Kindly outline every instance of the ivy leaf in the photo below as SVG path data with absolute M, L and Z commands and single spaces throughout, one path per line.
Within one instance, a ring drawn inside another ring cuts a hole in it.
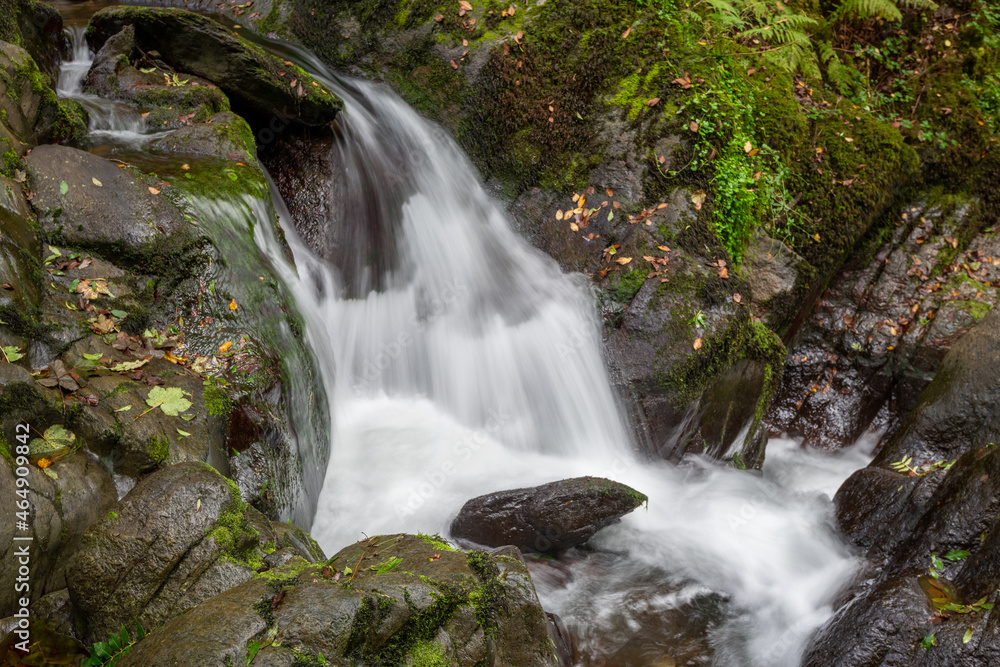
M 163 413 L 169 416 L 177 416 L 181 413 L 190 409 L 192 405 L 191 401 L 184 397 L 183 391 L 177 387 L 166 388 L 158 386 L 151 390 L 146 402 L 152 409 L 159 407 Z
M 965 550 L 954 550 L 945 554 L 944 558 L 950 561 L 959 561 L 965 558 L 969 555 L 969 552 Z
M 20 352 L 19 348 L 15 346 L 6 346 L 2 348 L 4 356 L 8 362 L 14 362 L 24 357 Z

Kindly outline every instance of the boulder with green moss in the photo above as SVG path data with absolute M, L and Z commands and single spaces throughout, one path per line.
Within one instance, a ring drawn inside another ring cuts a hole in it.
M 91 47 L 101 49 L 107 41 L 127 26 L 134 26 L 134 41 L 144 52 L 157 51 L 164 62 L 179 72 L 189 73 L 212 82 L 224 91 L 241 110 L 269 117 L 280 114 L 304 125 L 324 125 L 334 120 L 343 105 L 341 101 L 302 69 L 270 55 L 210 18 L 183 10 L 131 7 L 109 7 L 93 15 L 87 34 Z
M 125 497 L 115 509 L 88 530 L 75 553 L 67 576 L 77 631 L 90 642 L 102 638 L 125 623 L 139 622 L 149 631 L 199 603 L 252 578 L 256 568 L 262 567 L 267 551 L 277 547 L 268 521 L 241 500 L 238 488 L 205 463 L 183 463 L 160 470 L 143 478 Z M 307 551 L 299 556 L 313 557 Z
M 324 563 L 313 565 L 297 558 L 201 604 L 144 639 L 119 663 L 124 667 L 157 664 L 210 667 L 252 662 L 270 665 L 317 664 L 391 666 L 457 665 L 467 667 L 478 665 L 531 667 L 558 666 L 555 648 L 526 566 L 516 548 L 463 552 L 422 536 L 392 535 L 372 537 L 344 549 Z

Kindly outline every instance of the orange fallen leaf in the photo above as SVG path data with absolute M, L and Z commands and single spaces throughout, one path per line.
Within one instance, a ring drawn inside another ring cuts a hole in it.
M 613 197 L 613 191 L 611 188 L 607 188 L 606 191 L 607 196 L 609 197 Z
M 670 252 L 670 248 L 666 246 L 660 245 L 656 247 L 658 248 L 658 249 L 664 252 Z
M 160 194 L 160 190 L 157 188 L 149 185 L 148 189 L 151 194 L 156 195 Z
M 699 124 L 695 121 L 691 121 L 689 124 L 689 129 L 693 132 L 697 133 L 699 128 Z
M 238 306 L 238 305 L 235 299 L 232 299 L 229 305 L 230 310 L 235 311 L 237 310 Z
M 471 4 L 465 0 L 460 0 L 459 5 L 460 8 L 465 10 L 470 12 L 473 8 Z
M 576 222 L 571 222 L 569 226 L 570 226 L 571 231 L 575 232 L 579 231 L 579 226 Z
M 647 101 L 646 106 L 651 107 L 655 106 L 659 103 L 660 99 L 659 97 L 654 97 Z
M 615 262 L 621 265 L 625 265 L 629 264 L 632 260 L 632 258 L 630 257 L 620 257 L 615 259 Z
M 452 59 L 450 62 L 450 64 L 452 68 L 457 70 L 458 68 L 458 63 L 455 61 L 457 60 Z
M 46 458 L 40 458 L 37 462 L 38 467 L 43 469 L 48 468 L 51 464 L 50 459 Z
M 225 352 L 229 350 L 232 345 L 232 341 L 226 341 L 226 342 L 221 345 L 220 345 L 218 349 L 220 354 L 224 354 Z
M 694 340 L 693 344 L 693 348 L 694 350 L 698 350 L 702 347 L 703 343 L 703 339 L 699 337 Z
M 631 27 L 630 27 L 621 35 L 621 39 L 625 39 L 629 36 L 631 31 Z

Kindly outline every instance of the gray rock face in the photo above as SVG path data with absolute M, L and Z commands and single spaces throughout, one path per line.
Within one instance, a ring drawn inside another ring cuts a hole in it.
M 342 102 L 319 85 L 312 86 L 313 79 L 302 70 L 268 54 L 209 18 L 179 9 L 161 9 L 130 7 L 109 7 L 95 14 L 88 30 L 88 39 L 93 47 L 98 48 L 128 25 L 134 25 L 136 43 L 146 51 L 154 50 L 161 54 L 164 61 L 178 71 L 192 74 L 212 82 L 224 91 L 234 103 L 253 112 L 269 116 L 280 115 L 306 125 L 323 125 L 332 121 L 343 107 Z
M 31 543 L 30 576 L 32 599 L 66 587 L 67 571 L 72 565 L 74 554 L 86 530 L 113 507 L 117 500 L 114 484 L 107 468 L 92 455 L 84 451 L 78 451 L 53 463 L 49 469 L 58 476 L 55 480 L 33 465 L 28 465 L 30 516 L 28 521 L 33 539 Z M 17 547 L 24 544 L 13 541 L 13 535 L 25 535 L 23 531 L 15 531 L 13 502 L 18 499 L 14 463 L 5 457 L 0 460 L 0 493 L 10 500 L 9 521 L 0 528 L 0 558 L 0 577 L 6 582 L 14 582 L 18 572 L 18 560 L 15 556 Z M 12 584 L 0 593 L 0 617 L 13 614 L 19 595 Z M 11 453 L 16 455 L 17 439 L 6 441 Z
M 987 223 L 980 202 L 972 198 L 932 194 L 925 201 L 904 207 L 892 236 L 868 258 L 865 254 L 836 276 L 817 303 L 788 355 L 783 385 L 764 421 L 773 435 L 788 431 L 802 435 L 808 445 L 830 448 L 852 443 L 867 430 L 894 429 L 914 407 L 917 399 L 938 370 L 947 351 L 997 303 L 1000 268 L 988 259 L 1000 255 L 1000 233 L 990 228 L 979 231 Z M 966 246 L 958 240 L 972 235 Z
M 265 645 L 252 664 L 291 666 L 322 657 L 332 665 L 426 665 L 554 667 L 559 663 L 530 577 L 517 549 L 507 548 L 488 553 L 455 551 L 431 539 L 407 535 L 377 536 L 346 548 L 324 564 L 311 566 L 297 559 L 207 601 L 170 622 L 143 641 L 120 663 L 124 667 L 167 664 L 179 667 L 221 667 L 245 662 L 252 638 Z M 280 645 L 272 645 L 273 637 L 280 637 Z
M 849 594 L 851 599 L 815 639 L 804 665 L 929 665 L 990 664 L 1000 652 L 1000 634 L 992 630 L 1000 620 L 995 608 L 947 614 L 929 623 L 937 609 L 933 597 L 961 606 L 983 600 L 996 603 L 996 581 L 1000 571 L 1000 521 L 997 517 L 997 499 L 1000 495 L 1000 427 L 1000 313 L 994 311 L 954 345 L 911 413 L 866 468 L 849 477 L 835 497 L 839 525 L 856 544 L 865 550 L 871 566 L 863 579 Z M 937 569 L 939 590 L 928 588 L 928 571 L 935 555 L 942 560 Z M 926 651 L 914 651 L 917 641 L 935 632 L 938 646 Z M 906 457 L 913 472 L 902 474 L 891 468 Z M 962 637 L 968 627 L 973 627 L 974 644 L 968 646 Z M 942 557 L 959 552 L 952 560 Z
M 135 172 L 90 153 L 64 146 L 42 145 L 31 152 L 27 161 L 31 177 L 31 186 L 35 193 L 32 204 L 39 213 L 39 220 L 45 232 L 68 243 L 112 251 L 127 251 L 164 243 L 175 245 L 189 232 L 190 224 L 178 208 L 165 197 L 150 191 L 151 183 Z M 67 193 L 61 192 L 63 182 Z
M 648 500 L 646 496 L 625 485 L 602 478 L 581 477 L 528 488 L 497 492 L 474 498 L 466 503 L 452 524 L 451 532 L 454 537 L 490 547 L 513 545 L 524 551 L 543 552 L 560 550 L 586 542 L 600 529 L 615 522 Z
M 183 463 L 157 471 L 141 480 L 122 501 L 113 515 L 106 516 L 87 531 L 75 555 L 67 577 L 78 632 L 90 641 L 105 637 L 109 631 L 117 631 L 122 623 L 137 621 L 149 631 L 183 611 L 251 578 L 253 571 L 248 561 L 259 547 L 259 533 L 248 525 L 247 509 L 234 485 L 205 464 Z

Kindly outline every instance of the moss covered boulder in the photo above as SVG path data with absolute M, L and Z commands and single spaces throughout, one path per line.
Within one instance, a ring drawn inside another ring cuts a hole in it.
M 304 125 L 324 125 L 334 120 L 344 103 L 302 69 L 268 54 L 210 18 L 183 10 L 130 7 L 109 7 L 95 14 L 88 29 L 88 39 L 92 47 L 99 49 L 111 38 L 127 26 L 134 26 L 134 42 L 146 52 L 157 51 L 165 63 L 180 72 L 189 73 L 212 82 L 224 91 L 240 110 L 268 118 L 280 114 Z
M 269 571 L 194 608 L 140 642 L 121 664 L 127 666 L 162 664 L 221 667 L 253 659 L 267 665 L 320 664 L 351 665 L 428 665 L 554 667 L 559 664 L 530 577 L 517 549 L 463 552 L 428 537 L 407 535 L 376 536 L 346 548 L 324 563 L 312 565 L 298 559 Z
M 68 579 L 77 631 L 90 642 L 103 638 L 111 631 L 117 631 L 123 623 L 139 622 L 149 631 L 189 608 L 253 577 L 255 569 L 263 566 L 263 558 L 278 546 L 269 522 L 242 501 L 235 485 L 204 463 L 184 463 L 162 469 L 142 479 L 115 508 L 87 531 L 72 561 Z M 298 555 L 311 557 L 309 551 Z

